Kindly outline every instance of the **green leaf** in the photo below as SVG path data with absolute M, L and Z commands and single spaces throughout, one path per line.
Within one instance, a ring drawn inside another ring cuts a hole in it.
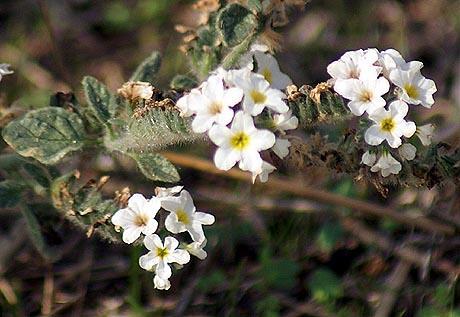
M 179 181 L 180 177 L 174 165 L 164 157 L 162 155 L 154 153 L 144 153 L 140 154 L 134 153 L 130 156 L 136 160 L 140 169 L 145 176 L 149 179 L 155 181 L 167 182 L 174 183 Z
M 20 202 L 21 198 L 22 192 L 25 188 L 23 184 L 17 183 L 19 182 L 8 180 L 0 182 L 0 208 L 7 208 L 16 206 Z
M 109 125 L 109 121 L 116 113 L 118 106 L 115 101 L 113 95 L 109 91 L 106 86 L 95 78 L 90 76 L 85 76 L 82 81 L 84 92 L 89 105 L 94 114 L 99 121 L 103 124 L 107 126 Z
M 333 301 L 343 296 L 343 287 L 340 280 L 333 272 L 328 269 L 322 269 L 324 268 L 314 271 L 309 280 L 308 287 L 312 295 L 315 300 L 321 303 L 325 303 Z
M 32 157 L 45 164 L 56 164 L 67 154 L 73 151 L 79 150 L 84 144 L 85 138 L 84 126 L 80 117 L 74 113 L 69 112 L 61 108 L 52 107 L 48 107 L 37 110 L 31 111 L 22 118 L 13 121 L 8 124 L 3 131 L 3 138 L 13 149 L 21 155 L 27 157 Z
M 117 136 L 113 137 L 106 135 L 104 142 L 105 146 L 112 151 L 119 151 L 128 155 L 135 153 L 155 152 L 165 147 L 178 144 L 189 143 L 203 138 L 203 135 L 194 133 L 191 128 L 191 122 L 189 118 L 181 117 L 179 111 L 172 109 L 152 108 L 141 117 L 132 117 L 122 126 L 118 127 Z
M 319 248 L 324 252 L 331 252 L 335 246 L 337 242 L 341 240 L 343 236 L 343 229 L 339 223 L 327 223 L 322 226 L 317 235 L 316 242 Z
M 243 6 L 235 3 L 233 3 L 228 5 L 222 10 L 217 18 L 217 27 L 220 32 L 225 45 L 231 47 L 235 46 L 243 42 L 248 37 L 252 37 L 253 34 L 258 24 L 256 16 L 249 10 Z
M 139 65 L 131 77 L 129 81 L 135 81 L 148 82 L 153 85 L 161 65 L 161 55 L 155 51 Z
M 59 257 L 59 253 L 57 252 L 46 244 L 45 239 L 41 231 L 40 225 L 34 213 L 29 206 L 24 204 L 21 208 L 22 213 L 26 221 L 27 234 L 29 234 L 30 240 L 36 249 L 43 257 L 49 261 L 54 261 Z
M 198 86 L 196 79 L 190 77 L 185 75 L 176 75 L 172 80 L 170 84 L 170 87 L 175 90 L 190 90 L 193 88 Z

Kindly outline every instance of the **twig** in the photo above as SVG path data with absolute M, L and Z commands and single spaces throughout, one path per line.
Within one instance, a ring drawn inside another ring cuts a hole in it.
M 386 317 L 390 316 L 394 306 L 397 299 L 398 294 L 407 278 L 411 267 L 411 264 L 403 260 L 401 260 L 396 266 L 391 275 L 386 286 L 386 291 L 382 295 L 378 306 L 375 313 L 374 317 Z
M 54 283 L 54 279 L 51 266 L 47 269 L 47 271 L 44 278 L 43 291 L 43 295 L 41 313 L 44 316 L 51 316 L 53 305 Z
M 63 56 L 61 53 L 54 28 L 53 27 L 49 9 L 48 5 L 45 0 L 37 0 L 40 9 L 41 15 L 42 13 L 44 23 L 49 34 L 50 39 L 52 48 L 52 51 L 60 73 L 70 87 L 72 87 L 72 79 L 66 69 Z
M 288 192 L 294 194 L 326 204 L 339 206 L 349 208 L 370 215 L 391 219 L 409 226 L 414 227 L 433 233 L 439 233 L 449 235 L 455 234 L 455 228 L 449 225 L 442 223 L 423 217 L 412 217 L 386 207 L 375 204 L 347 197 L 324 191 L 272 176 L 267 183 L 258 183 L 257 186 L 270 187 L 280 191 Z M 175 164 L 212 174 L 219 175 L 247 182 L 252 182 L 251 176 L 247 173 L 236 169 L 232 169 L 228 171 L 222 171 L 217 169 L 212 162 L 188 155 L 169 152 L 165 152 L 162 154 Z
M 460 275 L 460 267 L 445 259 L 432 259 L 431 254 L 425 254 L 413 247 L 405 246 L 396 247 L 396 243 L 385 236 L 372 230 L 365 225 L 358 221 L 350 218 L 346 218 L 342 217 L 341 221 L 342 227 L 366 244 L 373 245 L 386 252 L 394 254 L 400 258 L 424 270 L 430 265 L 436 270 L 443 273 L 456 276 Z

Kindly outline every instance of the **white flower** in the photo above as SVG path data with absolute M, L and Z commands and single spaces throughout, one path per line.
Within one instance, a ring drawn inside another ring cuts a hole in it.
M 145 237 L 144 242 L 145 247 L 150 251 L 147 254 L 143 255 L 139 258 L 139 263 L 140 267 L 146 270 L 155 272 L 157 276 L 163 280 L 167 280 L 171 277 L 172 273 L 169 263 L 177 263 L 182 265 L 188 263 L 190 260 L 190 255 L 186 250 L 178 249 L 179 243 L 175 238 L 169 236 L 164 239 L 164 245 L 161 239 L 156 233 Z M 166 281 L 162 282 L 166 284 Z
M 243 108 L 246 112 L 254 116 L 259 114 L 267 107 L 279 113 L 287 112 L 289 108 L 283 100 L 285 96 L 280 90 L 271 88 L 269 83 L 262 75 L 244 71 L 236 74 L 234 79 L 234 84 L 244 90 Z
M 275 135 L 271 132 L 267 130 L 260 130 L 255 128 L 252 117 L 239 110 L 234 117 L 230 130 L 227 126 L 215 125 L 210 129 L 209 134 L 210 140 L 219 147 L 214 156 L 215 165 L 222 170 L 230 170 L 239 160 L 251 171 L 259 171 L 262 165 L 262 161 L 259 152 L 270 148 L 275 144 Z
M 223 80 L 220 76 L 212 75 L 208 79 L 202 89 L 202 93 L 193 98 L 189 99 L 188 106 L 196 115 L 192 123 L 192 130 L 197 133 L 202 133 L 210 129 L 213 124 L 217 123 L 222 125 L 226 125 L 231 122 L 234 113 L 231 108 L 240 102 L 243 97 L 243 91 L 239 88 L 235 87 L 226 89 L 224 86 Z
M 373 70 L 361 71 L 360 79 L 341 80 L 336 82 L 334 89 L 337 93 L 350 100 L 348 106 L 354 115 L 360 116 L 365 112 L 370 114 L 378 109 L 383 109 L 386 103 L 382 96 L 389 91 L 389 82 L 383 77 L 377 78 L 377 73 Z
M 275 127 L 278 131 L 283 132 L 287 130 L 292 130 L 297 128 L 299 122 L 297 117 L 296 116 L 292 116 L 292 112 L 290 109 L 288 112 L 281 114 L 275 114 L 273 118 L 273 123 Z
M 142 194 L 133 194 L 128 201 L 128 207 L 117 211 L 111 218 L 112 223 L 116 226 L 119 226 L 123 228 L 123 241 L 129 244 L 135 241 L 141 234 L 148 235 L 152 234 L 156 231 L 158 224 L 156 220 L 154 219 L 161 206 L 159 198 L 153 197 L 148 201 Z
M 368 128 L 365 134 L 365 141 L 370 145 L 380 145 L 385 139 L 392 148 L 397 148 L 402 144 L 401 137 L 404 136 L 408 138 L 414 134 L 416 130 L 416 126 L 414 122 L 408 122 L 403 119 L 407 114 L 408 110 L 408 106 L 405 102 L 397 100 L 391 103 L 388 111 L 383 108 L 377 110 L 368 116 L 368 117 L 376 123 L 369 128 Z
M 378 59 L 378 53 L 374 50 L 368 50 L 365 52 L 361 49 L 359 50 L 346 52 L 339 60 L 335 61 L 328 65 L 327 71 L 331 76 L 334 79 L 338 82 L 342 80 L 355 79 L 360 78 L 363 71 L 374 70 L 378 76 L 382 68 L 373 65 Z
M 407 103 L 416 105 L 420 104 L 429 109 L 434 103 L 433 95 L 437 90 L 436 86 L 433 80 L 427 79 L 420 74 L 420 69 L 423 64 L 419 62 L 414 62 L 408 65 L 408 70 L 395 69 L 391 71 L 390 76 L 391 82 L 400 88 L 400 98 Z
M 284 159 L 289 153 L 289 149 L 291 145 L 291 142 L 286 139 L 281 138 L 277 137 L 276 140 L 275 144 L 273 145 L 272 150 L 280 159 Z
M 171 286 L 169 279 L 164 279 L 159 276 L 160 275 L 155 275 L 153 280 L 155 288 L 161 290 L 169 290 Z
M 187 244 L 185 248 L 190 254 L 195 256 L 201 260 L 203 260 L 207 257 L 207 253 L 204 249 L 205 245 L 206 246 L 207 241 L 206 239 L 202 242 L 193 242 L 189 244 Z
M 200 90 L 195 88 L 190 91 L 190 93 L 183 96 L 176 102 L 176 108 L 178 108 L 182 117 L 188 117 L 192 116 L 195 112 L 191 106 L 190 108 L 190 105 L 194 105 L 198 103 L 201 97 L 201 93 Z
M 0 65 L 0 80 L 1 80 L 3 76 L 11 74 L 15 73 L 13 71 L 9 69 L 10 67 L 10 65 L 8 64 L 3 64 L 5 63 L 1 64 Z
M 283 90 L 288 86 L 292 84 L 292 80 L 285 74 L 280 71 L 279 65 L 277 61 L 274 56 L 261 52 L 255 52 L 254 57 L 257 63 L 257 73 L 261 74 L 269 83 L 272 88 Z
M 402 167 L 400 163 L 389 153 L 384 153 L 379 159 L 375 165 L 371 167 L 371 171 L 374 172 L 378 172 L 380 171 L 382 176 L 385 177 L 389 176 L 391 174 L 397 174 L 401 171 Z
M 246 68 L 250 70 L 254 69 L 253 57 L 256 52 L 259 52 L 264 53 L 269 51 L 269 47 L 263 44 L 262 44 L 255 43 L 251 45 L 250 51 L 242 55 L 238 63 L 239 67 L 242 68 Z
M 382 67 L 382 71 L 383 75 L 387 78 L 389 78 L 389 75 L 393 69 L 405 67 L 406 62 L 402 56 L 397 50 L 393 49 L 387 49 L 387 50 L 377 53 L 379 54 L 379 58 L 377 64 Z M 375 50 L 378 52 L 378 50 L 374 49 Z
M 416 133 L 419 138 L 421 142 L 424 146 L 429 146 L 432 142 L 432 138 L 434 130 L 434 125 L 432 124 L 428 124 L 421 126 L 417 127 L 417 129 Z
M 253 179 L 253 183 L 254 183 L 257 176 L 259 177 L 260 182 L 264 183 L 268 181 L 268 178 L 269 174 L 276 170 L 276 167 L 271 164 L 267 162 L 263 161 L 262 167 L 260 172 L 258 173 L 253 173 L 252 177 Z
M 375 163 L 377 158 L 375 153 L 372 153 L 368 151 L 366 151 L 362 156 L 361 163 L 366 165 L 369 166 L 373 166 Z
M 156 187 L 155 189 L 155 193 L 156 197 L 160 199 L 160 200 L 166 197 L 170 197 L 175 195 L 176 194 L 180 193 L 180 192 L 183 188 L 183 186 L 175 186 L 173 187 L 168 188 L 160 187 Z
M 401 157 L 402 158 L 406 160 L 410 161 L 414 159 L 416 155 L 416 150 L 417 150 L 415 146 L 409 143 L 405 143 L 398 148 L 398 151 Z
M 170 212 L 165 221 L 165 225 L 167 230 L 175 234 L 188 231 L 194 242 L 203 242 L 205 238 L 202 225 L 210 225 L 214 223 L 215 219 L 213 215 L 201 212 L 197 212 L 192 199 L 192 198 L 188 192 L 184 189 L 178 197 L 169 197 L 162 200 L 161 204 L 163 208 Z

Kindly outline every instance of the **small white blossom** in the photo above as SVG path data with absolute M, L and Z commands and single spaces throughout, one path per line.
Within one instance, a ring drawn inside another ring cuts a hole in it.
M 240 102 L 243 97 L 243 91 L 239 88 L 235 87 L 226 89 L 224 86 L 223 80 L 220 76 L 212 75 L 208 79 L 202 89 L 202 93 L 191 98 L 189 98 L 188 106 L 196 115 L 192 123 L 192 130 L 197 133 L 202 133 L 210 129 L 214 123 L 226 125 L 232 121 L 234 112 L 231 108 Z
M 10 66 L 11 65 L 2 63 L 1 65 L 0 63 L 0 80 L 1 80 L 3 76 L 7 75 L 12 74 L 15 72 L 11 70 L 10 71 Z
M 372 166 L 374 165 L 377 159 L 376 154 L 368 151 L 366 151 L 362 156 L 361 163 L 371 167 Z
M 369 69 L 361 72 L 360 79 L 353 79 L 337 81 L 334 87 L 335 91 L 344 97 L 350 100 L 348 106 L 354 115 L 361 116 L 364 112 L 371 113 L 379 109 L 384 108 L 386 101 L 381 97 L 389 91 L 389 82 L 383 77 L 377 78 L 377 73 L 373 70 Z
M 432 124 L 428 124 L 421 126 L 417 127 L 417 129 L 416 133 L 419 138 L 421 142 L 424 146 L 429 146 L 432 142 L 432 138 L 434 131 L 434 125 Z
M 238 63 L 239 67 L 242 68 L 246 68 L 250 70 L 254 69 L 253 57 L 255 53 L 259 52 L 261 53 L 265 53 L 269 51 L 269 47 L 263 44 L 254 43 L 253 45 L 252 43 L 250 50 L 246 53 L 242 55 Z
M 292 80 L 285 74 L 280 71 L 279 65 L 277 61 L 273 55 L 260 52 L 255 52 L 254 55 L 255 60 L 257 63 L 257 73 L 261 74 L 269 83 L 272 88 L 283 90 L 288 86 L 292 84 Z
M 410 137 L 416 132 L 416 126 L 414 122 L 408 122 L 403 119 L 407 115 L 408 107 L 406 103 L 398 100 L 391 103 L 388 111 L 383 108 L 377 110 L 368 116 L 375 124 L 368 128 L 365 134 L 365 141 L 370 145 L 380 145 L 385 139 L 392 148 L 398 148 L 402 143 L 401 136 Z
M 382 67 L 382 74 L 387 78 L 389 78 L 389 75 L 393 69 L 405 67 L 406 62 L 402 56 L 397 50 L 393 49 L 388 49 L 379 53 L 377 49 L 371 49 L 374 50 L 378 53 L 379 57 L 377 62 L 377 66 L 378 65 Z
M 288 112 L 281 114 L 275 114 L 273 118 L 273 123 L 277 131 L 283 132 L 287 130 L 292 130 L 297 128 L 299 122 L 297 117 L 296 116 L 292 116 L 292 112 L 290 109 Z
M 187 244 L 185 248 L 190 254 L 195 256 L 201 260 L 203 260 L 207 257 L 207 253 L 204 249 L 205 245 L 206 246 L 207 241 L 206 239 L 202 242 L 193 242 L 189 244 Z
M 421 66 L 420 62 L 415 62 L 408 65 L 408 70 L 397 69 L 391 70 L 390 77 L 391 82 L 400 88 L 400 98 L 407 103 L 416 105 L 420 104 L 429 109 L 434 103 L 433 95 L 437 90 L 436 86 L 433 80 L 427 79 L 421 75 L 420 70 Z
M 289 149 L 291 145 L 291 143 L 289 140 L 278 137 L 277 136 L 275 143 L 272 148 L 272 150 L 280 159 L 284 159 L 289 153 Z
M 275 135 L 271 132 L 267 130 L 260 130 L 255 128 L 252 117 L 239 110 L 234 118 L 230 129 L 222 125 L 215 125 L 210 129 L 209 134 L 211 141 L 219 147 L 215 153 L 214 158 L 215 165 L 222 170 L 228 170 L 233 167 L 236 163 L 240 161 L 251 171 L 259 171 L 262 165 L 262 161 L 259 152 L 270 148 L 275 144 Z
M 193 200 L 187 190 L 183 190 L 178 197 L 169 197 L 162 200 L 161 204 L 164 209 L 171 212 L 166 218 L 165 225 L 167 230 L 175 234 L 188 231 L 194 242 L 203 242 L 205 238 L 202 225 L 210 225 L 214 223 L 215 219 L 213 215 L 201 212 L 197 212 L 193 202 Z
M 263 161 L 262 167 L 260 173 L 255 174 L 254 172 L 253 175 L 253 183 L 254 183 L 257 176 L 259 177 L 260 182 L 264 183 L 268 181 L 268 178 L 269 174 L 276 170 L 276 167 L 271 164 L 267 162 Z
M 157 284 L 163 283 L 167 287 L 167 280 L 172 276 L 172 270 L 168 263 L 177 263 L 182 265 L 188 263 L 190 260 L 190 255 L 186 250 L 178 249 L 179 243 L 175 238 L 169 236 L 164 239 L 164 245 L 161 239 L 157 234 L 152 234 L 144 238 L 144 245 L 149 251 L 147 254 L 143 255 L 139 258 L 139 264 L 141 268 L 150 271 L 154 271 L 161 280 L 157 279 Z
M 179 193 L 180 193 L 183 188 L 183 186 L 176 186 L 168 188 L 160 187 L 156 187 L 155 190 L 155 194 L 157 198 L 161 199 L 167 197 L 171 197 Z
M 381 172 L 382 177 L 386 177 L 392 174 L 397 174 L 401 171 L 402 167 L 400 163 L 389 153 L 384 153 L 379 159 L 375 165 L 371 167 L 371 171 L 374 172 Z
M 368 50 L 365 52 L 361 49 L 359 50 L 346 52 L 345 54 L 341 56 L 339 60 L 335 61 L 328 65 L 327 71 L 332 78 L 338 82 L 342 80 L 355 79 L 360 78 L 363 71 L 374 70 L 378 76 L 382 68 L 373 65 L 378 59 L 378 53 L 374 50 Z
M 169 290 L 171 286 L 169 279 L 164 279 L 159 276 L 160 275 L 155 275 L 153 280 L 155 288 L 161 290 Z
M 128 207 L 117 211 L 111 218 L 112 223 L 116 226 L 119 226 L 123 228 L 123 236 L 122 238 L 124 242 L 129 244 L 134 242 L 141 234 L 148 235 L 152 234 L 156 231 L 158 224 L 154 218 L 161 207 L 160 200 L 153 196 L 149 201 L 141 194 L 133 194 L 128 201 Z
M 201 97 L 201 93 L 200 90 L 195 88 L 190 91 L 190 93 L 186 94 L 179 99 L 176 103 L 176 108 L 178 108 L 182 117 L 189 117 L 193 115 L 195 113 L 193 109 L 190 105 L 194 105 L 198 103 Z
M 410 161 L 414 159 L 416 155 L 416 150 L 417 150 L 415 146 L 409 143 L 405 143 L 398 148 L 398 151 L 401 157 L 402 158 L 406 160 Z
M 287 112 L 289 108 L 283 100 L 286 96 L 280 90 L 271 88 L 269 83 L 262 75 L 245 71 L 236 74 L 234 80 L 234 84 L 244 90 L 243 107 L 244 111 L 254 116 L 259 115 L 266 107 L 271 109 L 276 112 L 281 113 Z

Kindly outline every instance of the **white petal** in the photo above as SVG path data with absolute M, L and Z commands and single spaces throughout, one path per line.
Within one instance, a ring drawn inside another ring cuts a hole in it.
M 189 262 L 190 260 L 190 254 L 185 250 L 179 249 L 177 249 L 168 256 L 169 260 L 169 261 L 177 263 L 183 265 Z
M 179 233 L 184 232 L 187 230 L 184 224 L 183 223 L 178 221 L 175 213 L 171 213 L 166 217 L 165 222 L 165 226 L 168 231 L 175 234 Z
M 124 229 L 122 239 L 125 243 L 130 244 L 132 243 L 139 238 L 140 234 L 141 236 L 142 227 L 134 226 L 130 226 Z
M 156 273 L 160 278 L 164 279 L 168 279 L 171 277 L 172 273 L 172 271 L 170 267 L 164 260 L 160 260 L 156 267 Z
M 275 143 L 275 136 L 271 131 L 267 130 L 258 130 L 251 134 L 251 145 L 258 151 L 265 150 L 271 148 Z
M 147 225 L 142 228 L 142 233 L 147 236 L 152 234 L 156 231 L 158 227 L 158 223 L 155 219 L 151 218 L 150 218 L 147 224 Z
M 289 149 L 291 145 L 290 141 L 289 141 L 285 139 L 277 138 L 275 143 L 272 149 L 275 154 L 282 159 L 284 159 L 289 153 Z
M 160 275 L 155 275 L 154 280 L 153 278 L 154 286 L 155 288 L 161 290 L 166 290 L 170 289 L 171 285 L 169 279 L 164 279 L 159 276 Z
M 132 210 L 136 212 L 140 212 L 144 210 L 145 205 L 147 205 L 147 201 L 143 195 L 141 194 L 136 193 L 129 198 L 128 203 L 128 207 L 132 209 Z
M 156 234 L 152 234 L 154 235 L 149 235 L 145 237 L 143 242 L 145 247 L 149 250 L 152 251 L 156 250 L 158 248 L 163 248 L 163 244 L 160 237 Z
M 218 148 L 215 153 L 214 158 L 214 162 L 216 166 L 218 169 L 226 171 L 232 168 L 240 158 L 241 154 L 238 152 L 231 149 Z
M 173 237 L 169 236 L 168 235 L 165 239 L 164 246 L 166 248 L 170 251 L 171 251 L 175 250 L 178 246 L 179 244 L 178 240 Z
M 212 225 L 215 221 L 215 217 L 212 215 L 207 213 L 201 212 L 196 212 L 194 215 L 194 220 L 199 222 L 204 225 Z
M 214 122 L 214 117 L 208 114 L 206 114 L 198 113 L 193 120 L 192 125 L 192 130 L 196 133 L 203 133 L 210 129 L 212 126 Z
M 384 138 L 381 133 L 379 128 L 377 125 L 373 125 L 366 130 L 365 135 L 365 141 L 370 145 L 378 145 L 382 143 L 384 139 Z
M 159 257 L 154 254 L 154 252 L 150 252 L 146 254 L 141 256 L 139 259 L 139 263 L 140 267 L 151 272 L 154 268 L 158 263 L 160 259 Z
M 409 143 L 404 143 L 400 148 L 399 146 L 398 151 L 401 157 L 406 160 L 410 161 L 414 159 L 416 155 L 416 147 Z
M 414 122 L 406 122 L 402 132 L 405 137 L 409 138 L 413 136 L 413 135 L 416 131 L 416 126 Z
M 228 107 L 232 107 L 242 101 L 242 100 L 244 93 L 242 89 L 235 87 L 234 88 L 230 88 L 226 90 L 225 90 L 223 98 L 224 106 Z
M 194 222 L 190 227 L 189 225 L 187 229 L 193 241 L 198 242 L 202 242 L 205 240 L 205 236 L 201 224 L 197 222 Z
M 261 170 L 262 162 L 260 155 L 257 151 L 246 151 L 242 153 L 242 162 L 245 167 L 248 171 L 255 172 L 257 172 Z
M 212 142 L 218 146 L 224 146 L 228 145 L 230 140 L 232 136 L 232 133 L 230 129 L 224 126 L 220 125 L 214 125 L 209 131 L 209 136 Z

